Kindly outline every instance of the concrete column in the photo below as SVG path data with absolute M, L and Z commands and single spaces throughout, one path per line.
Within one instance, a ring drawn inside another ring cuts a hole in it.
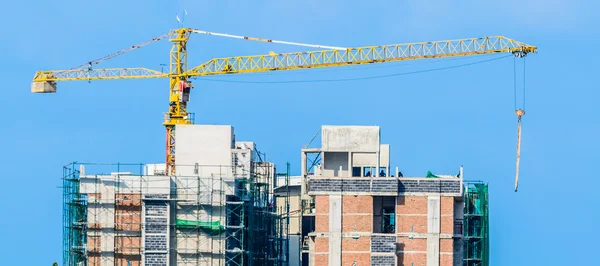
M 428 224 L 427 247 L 427 266 L 439 266 L 440 262 L 440 217 L 441 209 L 440 205 L 441 199 L 439 195 L 435 196 L 428 196 Z
M 306 176 L 307 172 L 306 173 L 307 157 L 306 152 L 302 151 L 301 154 L 301 176 Z
M 328 259 L 329 265 L 341 265 L 341 245 L 342 241 L 341 237 L 342 221 L 342 195 L 330 195 L 329 198 L 329 252 Z
M 301 177 L 300 175 L 301 181 L 301 188 L 300 186 L 301 192 L 301 199 L 305 200 L 310 198 L 308 195 L 307 185 L 308 180 L 307 179 L 307 171 L 306 167 L 307 163 L 307 157 L 306 152 L 302 151 L 301 154 Z
M 348 152 L 348 172 L 347 176 L 350 177 L 352 177 L 352 171 L 353 173 L 352 164 L 352 152 Z
M 380 151 L 376 152 L 376 164 L 375 173 L 371 176 L 375 177 L 379 177 L 380 160 L 380 152 L 378 152 Z

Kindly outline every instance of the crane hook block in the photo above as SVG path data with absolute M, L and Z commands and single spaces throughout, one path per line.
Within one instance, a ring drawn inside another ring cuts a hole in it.
M 55 82 L 47 81 L 43 81 L 39 82 L 32 82 L 31 89 L 32 93 L 56 93 L 57 87 Z

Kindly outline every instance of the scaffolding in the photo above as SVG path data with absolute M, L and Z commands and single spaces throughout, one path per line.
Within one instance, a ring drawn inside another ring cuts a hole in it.
M 479 181 L 474 182 L 466 182 L 464 197 L 464 238 L 463 253 L 464 251 L 463 262 L 463 266 L 489 266 L 489 228 L 488 209 L 489 205 L 488 196 L 488 185 Z
M 87 241 L 86 233 L 87 199 L 79 193 L 79 171 L 71 167 L 65 166 L 63 169 L 63 224 L 63 265 L 77 265 L 85 260 L 85 248 L 84 246 Z
M 290 221 L 291 212 L 290 207 L 290 164 L 286 163 L 286 173 L 277 173 L 273 185 L 275 187 L 282 188 L 280 191 L 281 193 L 275 197 L 275 208 L 280 217 L 278 220 L 276 231 L 281 233 L 278 237 L 274 239 L 276 244 L 276 249 L 281 251 L 278 255 L 278 263 L 271 265 L 284 266 L 288 266 L 290 262 Z M 283 179 L 283 184 L 278 184 L 278 180 Z M 281 206 L 277 206 L 278 202 L 282 203 Z M 277 200 L 282 197 L 282 200 Z
M 277 214 L 273 191 L 275 184 L 275 165 L 263 161 L 264 156 L 254 149 L 248 164 L 233 161 L 231 166 L 176 166 L 180 174 L 182 168 L 188 168 L 193 175 L 179 176 L 166 176 L 160 167 L 140 164 L 93 164 L 73 163 L 64 167 L 63 182 L 63 266 L 99 266 L 109 265 L 122 266 L 161 265 L 213 265 L 234 266 L 257 265 L 286 265 L 287 250 L 280 244 L 285 237 L 281 225 L 283 217 Z

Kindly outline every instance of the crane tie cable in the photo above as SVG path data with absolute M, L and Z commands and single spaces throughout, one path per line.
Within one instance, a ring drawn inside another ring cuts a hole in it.
M 151 39 L 142 43 L 135 45 L 100 58 L 96 59 L 84 64 L 72 68 L 69 70 L 83 69 L 87 68 L 91 68 L 91 66 L 95 64 L 99 64 L 101 62 L 109 60 L 118 56 L 145 46 L 149 44 L 160 40 L 172 35 L 173 31 L 170 32 L 162 35 Z
M 189 29 L 193 32 L 199 34 L 203 34 L 216 36 L 233 38 L 245 40 L 264 42 L 270 43 L 274 43 L 291 45 L 308 47 L 328 49 L 339 50 L 346 50 L 349 48 L 341 47 L 331 46 L 300 43 L 295 42 L 283 41 L 268 39 L 253 37 L 235 35 L 223 33 L 219 33 L 206 31 L 195 29 Z

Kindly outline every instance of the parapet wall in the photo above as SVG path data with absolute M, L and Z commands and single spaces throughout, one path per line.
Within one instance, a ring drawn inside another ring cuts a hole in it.
M 392 196 L 399 195 L 405 195 L 429 193 L 434 193 L 449 196 L 460 196 L 462 192 L 462 178 L 396 178 L 392 177 L 382 178 L 323 178 L 311 177 L 308 181 L 308 191 L 309 195 L 327 195 L 333 192 L 339 192 L 343 194 L 365 194 L 388 195 Z

